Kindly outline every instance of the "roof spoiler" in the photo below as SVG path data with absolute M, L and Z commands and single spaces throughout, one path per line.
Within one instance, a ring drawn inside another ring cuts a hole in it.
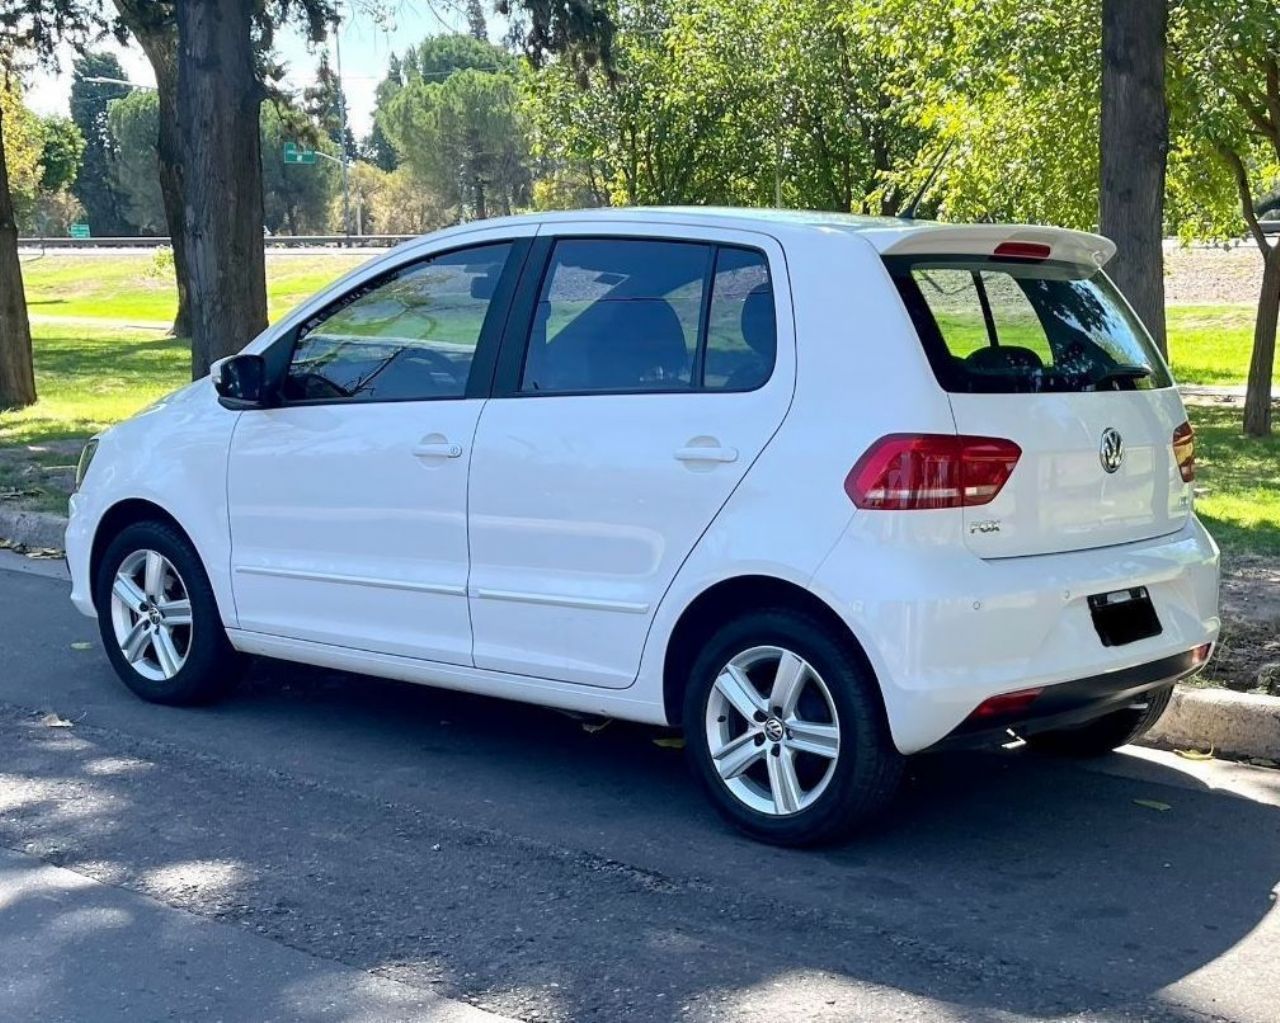
M 1044 258 L 1099 269 L 1114 256 L 1117 247 L 1111 240 L 1093 233 L 1030 225 L 961 225 L 937 223 L 915 223 L 908 230 L 886 231 L 877 240 L 879 249 L 883 255 L 996 255 L 1000 246 L 1009 251 L 1028 246 L 1028 251 L 1046 246 L 1049 251 Z M 873 229 L 868 235 L 881 234 Z

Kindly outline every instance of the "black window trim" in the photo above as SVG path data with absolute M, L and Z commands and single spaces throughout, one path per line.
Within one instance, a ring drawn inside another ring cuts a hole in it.
M 533 235 L 468 241 L 437 250 L 387 269 L 338 296 L 281 335 L 268 349 L 267 355 L 270 374 L 278 400 L 273 407 L 284 408 L 340 405 L 352 407 L 413 402 L 458 401 L 489 397 L 500 343 L 520 278 L 534 242 Z M 490 300 L 469 370 L 467 382 L 461 395 L 420 396 L 363 399 L 343 398 L 286 399 L 283 395 L 284 382 L 298 344 L 307 328 L 326 319 L 365 295 L 403 276 L 448 255 L 498 245 L 509 245 L 510 250 Z M 272 359 L 278 348 L 280 355 Z
M 524 399 L 614 397 L 638 397 L 662 395 L 729 395 L 751 393 L 768 385 L 774 377 L 778 363 L 777 348 L 768 374 L 760 384 L 747 388 L 707 388 L 704 381 L 694 379 L 693 372 L 703 370 L 715 269 L 722 249 L 729 248 L 755 253 L 763 260 L 775 302 L 775 333 L 779 338 L 775 267 L 767 251 L 757 245 L 702 237 L 676 237 L 670 235 L 575 231 L 537 236 L 527 257 L 508 313 L 494 372 L 490 397 L 494 399 Z M 703 281 L 703 294 L 697 342 L 689 387 L 680 388 L 531 391 L 521 390 L 521 382 L 539 299 L 556 244 L 563 241 L 633 241 L 705 246 L 709 253 Z

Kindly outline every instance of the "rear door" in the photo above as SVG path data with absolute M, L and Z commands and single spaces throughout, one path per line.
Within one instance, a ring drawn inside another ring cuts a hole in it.
M 481 414 L 471 461 L 469 505 L 471 574 L 469 590 L 476 666 L 618 689 L 634 681 L 650 622 L 675 573 L 780 424 L 790 402 L 794 372 L 789 306 L 781 251 L 773 240 L 747 233 L 630 226 L 601 234 L 599 224 L 555 224 L 555 235 L 540 238 L 528 265 L 543 257 L 521 289 L 503 345 L 494 396 Z
M 1001 260 L 985 257 L 889 256 L 886 260 L 912 315 L 938 379 L 948 391 L 958 434 L 1012 439 L 1023 451 L 1011 478 L 992 502 L 964 507 L 965 537 L 973 552 L 988 558 L 1060 552 L 1142 540 L 1178 531 L 1191 509 L 1191 491 L 1174 454 L 1174 435 L 1186 418 L 1167 368 L 1137 318 L 1100 270 L 1045 259 Z

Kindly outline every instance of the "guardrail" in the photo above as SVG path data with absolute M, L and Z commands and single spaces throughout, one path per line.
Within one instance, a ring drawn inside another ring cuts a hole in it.
M 415 235 L 313 235 L 305 236 L 283 235 L 264 236 L 263 241 L 266 248 L 323 247 L 347 248 L 352 247 L 388 247 L 419 237 Z M 58 237 L 33 237 L 19 238 L 19 247 L 26 248 L 64 249 L 69 248 L 149 248 L 170 247 L 169 237 L 159 236 L 77 238 Z

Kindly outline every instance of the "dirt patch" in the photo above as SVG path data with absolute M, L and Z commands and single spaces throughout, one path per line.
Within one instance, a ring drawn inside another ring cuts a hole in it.
M 1213 305 L 1225 303 L 1257 303 L 1261 286 L 1262 260 L 1257 247 L 1251 242 L 1227 248 L 1206 246 L 1188 247 L 1167 247 L 1164 252 L 1166 302 L 1171 305 Z
M 1222 634 L 1218 648 L 1203 676 L 1205 682 L 1221 685 L 1237 691 L 1280 695 L 1280 559 L 1257 556 L 1234 556 L 1224 559 L 1221 593 Z

